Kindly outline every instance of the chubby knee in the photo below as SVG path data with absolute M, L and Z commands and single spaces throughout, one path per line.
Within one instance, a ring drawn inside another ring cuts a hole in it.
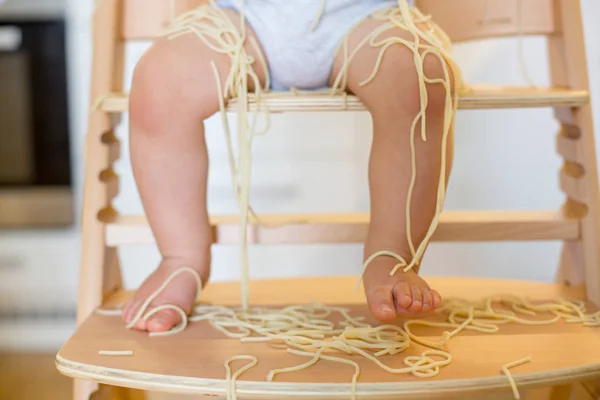
M 192 123 L 200 123 L 218 110 L 219 104 L 214 75 L 209 62 L 190 55 L 191 51 L 181 51 L 181 46 L 175 41 L 162 40 L 153 45 L 142 57 L 134 70 L 129 107 L 131 121 L 136 129 L 131 130 L 145 134 L 159 134 L 168 132 L 174 121 L 188 121 Z
M 370 101 L 374 106 L 372 112 L 385 113 L 392 115 L 398 115 L 401 109 L 403 114 L 416 115 L 421 111 L 423 99 L 427 98 L 427 106 L 426 111 L 428 115 L 443 115 L 447 101 L 447 93 L 453 91 L 453 83 L 452 72 L 449 64 L 432 54 L 426 55 L 422 61 L 415 61 L 414 53 L 405 46 L 399 44 L 389 47 L 384 55 L 376 78 L 372 82 L 379 90 L 373 90 L 372 94 L 379 97 L 378 101 Z M 422 68 L 422 74 L 418 73 L 418 68 Z M 437 83 L 431 83 L 433 79 Z M 426 96 L 422 95 L 425 90 Z M 441 81 L 447 84 L 438 83 Z
M 438 83 L 426 83 L 428 99 L 428 111 L 433 112 L 438 114 L 444 111 L 448 101 L 451 101 L 454 88 L 454 80 L 451 66 L 447 61 L 442 58 L 429 53 L 423 60 L 423 73 L 427 80 L 434 80 Z

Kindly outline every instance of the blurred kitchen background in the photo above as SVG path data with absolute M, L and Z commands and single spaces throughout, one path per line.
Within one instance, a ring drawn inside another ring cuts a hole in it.
M 2 380 L 19 382 L 15 375 L 19 368 L 30 371 L 37 355 L 47 354 L 43 366 L 53 375 L 52 358 L 74 328 L 80 245 L 80 217 L 84 155 L 83 142 L 87 123 L 92 45 L 90 34 L 94 0 L 4 0 L 0 0 L 0 399 L 16 399 L 20 397 L 4 397 Z M 367 211 L 368 199 L 366 167 L 370 142 L 370 122 L 367 114 L 275 115 L 271 133 L 256 140 L 252 203 L 259 212 L 340 212 Z M 564 199 L 556 185 L 560 161 L 555 152 L 555 137 L 558 127 L 549 110 L 460 111 L 456 123 L 456 157 L 446 205 L 446 209 L 557 208 Z M 559 253 L 558 244 L 509 243 L 505 244 L 433 244 L 426 257 L 423 272 L 429 275 L 493 276 L 553 281 Z M 361 246 L 265 247 L 252 249 L 252 277 L 357 274 L 360 268 Z M 500 84 L 526 84 L 519 68 L 517 39 L 503 39 L 456 46 L 455 54 L 468 82 Z M 218 118 L 208 121 L 212 166 L 209 186 L 210 208 L 212 213 L 235 213 L 225 147 Z M 582 0 L 596 127 L 600 125 L 600 1 Z M 121 252 L 127 285 L 135 288 L 158 263 L 157 249 L 130 247 Z M 117 169 L 122 178 L 121 193 L 115 204 L 122 213 L 141 213 L 141 207 L 127 159 L 127 118 L 118 132 L 125 148 Z M 546 85 L 549 79 L 544 38 L 524 38 L 525 62 L 535 84 Z M 236 279 L 238 272 L 236 248 L 216 248 L 212 280 Z M 127 80 L 148 42 L 129 46 Z M 32 392 L 22 399 L 69 398 Z M 69 381 L 58 379 L 63 391 L 68 389 Z

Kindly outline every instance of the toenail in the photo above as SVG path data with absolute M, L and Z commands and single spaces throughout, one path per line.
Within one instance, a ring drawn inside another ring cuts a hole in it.
M 421 306 L 421 302 L 417 300 L 418 301 L 414 301 L 413 304 L 413 305 L 417 307 L 420 306 Z
M 386 313 L 393 312 L 393 309 L 388 305 L 382 305 L 380 308 L 381 311 Z

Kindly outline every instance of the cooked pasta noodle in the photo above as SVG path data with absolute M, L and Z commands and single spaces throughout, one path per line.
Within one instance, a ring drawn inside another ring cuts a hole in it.
M 96 98 L 93 104 L 92 105 L 91 110 L 94 111 L 99 109 L 105 101 L 111 98 L 122 96 L 124 94 L 114 93 L 107 93 Z
M 326 0 L 321 0 L 320 3 L 320 7 L 318 12 L 310 28 L 311 31 L 313 31 L 317 28 L 324 13 L 326 4 Z
M 130 350 L 120 351 L 116 351 L 102 350 L 98 352 L 98 355 L 103 356 L 131 356 L 135 353 L 134 352 Z
M 515 399 L 520 400 L 520 395 L 516 383 L 512 375 L 509 370 L 509 369 L 522 364 L 533 361 L 531 357 L 528 357 L 523 359 L 513 362 L 507 364 L 502 367 L 502 371 L 506 376 L 509 381 Z
M 176 0 L 171 0 L 170 3 L 170 16 L 172 22 L 175 18 L 176 14 Z
M 123 312 L 121 309 L 97 309 L 96 308 L 95 313 L 99 315 L 110 316 L 121 316 Z
M 174 310 L 180 315 L 182 322 L 177 326 L 168 331 L 164 332 L 150 332 L 148 336 L 164 336 L 176 334 L 183 331 L 187 326 L 188 321 L 187 314 L 179 307 L 174 305 L 166 304 L 157 307 L 151 310 L 142 317 L 144 321 L 159 312 L 168 309 Z
M 358 364 L 354 361 L 338 357 L 326 355 L 321 355 L 320 359 L 342 363 L 348 364 L 354 367 L 355 371 L 352 377 L 351 390 L 351 399 L 354 400 L 356 399 L 356 391 L 357 381 L 360 374 L 360 368 Z M 313 356 L 313 353 L 305 352 L 292 349 L 288 349 L 287 351 L 292 354 L 304 356 Z
M 169 276 L 160 287 L 145 300 L 130 323 L 126 327 L 127 329 L 131 329 L 142 319 L 146 319 L 158 311 L 166 309 L 172 309 L 178 312 L 182 317 L 182 325 L 176 327 L 172 330 L 167 332 L 154 332 L 149 334 L 152 336 L 163 336 L 177 333 L 183 330 L 187 325 L 187 315 L 181 308 L 175 305 L 164 305 L 156 308 L 146 313 L 146 311 L 154 299 L 159 296 L 172 280 L 181 274 L 188 273 L 192 275 L 196 282 L 197 286 L 197 293 L 196 298 L 199 299 L 201 295 L 202 287 L 201 279 L 196 271 L 188 267 L 179 269 Z
M 236 382 L 238 377 L 246 371 L 258 364 L 258 360 L 255 356 L 241 355 L 230 357 L 225 363 L 226 377 L 228 383 L 227 392 L 227 399 L 235 400 L 237 399 Z M 237 360 L 246 360 L 251 362 L 236 371 L 233 375 L 231 371 L 230 363 Z

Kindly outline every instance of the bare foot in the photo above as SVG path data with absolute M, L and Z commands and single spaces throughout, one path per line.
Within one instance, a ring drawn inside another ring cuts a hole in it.
M 398 317 L 418 317 L 433 310 L 441 305 L 441 297 L 438 292 L 430 288 L 428 284 L 413 270 L 406 272 L 398 270 L 394 276 L 390 276 L 390 272 L 398 262 L 394 259 L 383 257 L 378 257 L 368 266 L 363 277 L 365 292 L 370 310 L 374 317 L 381 321 L 390 321 Z
M 123 311 L 123 318 L 128 325 L 134 318 L 140 307 L 148 297 L 152 295 L 169 277 L 174 272 L 184 267 L 193 268 L 199 275 L 203 283 L 208 282 L 209 266 L 197 267 L 178 259 L 164 259 L 158 268 L 149 276 L 131 299 L 127 303 Z M 183 273 L 173 279 L 157 298 L 149 305 L 148 310 L 164 304 L 172 304 L 182 308 L 188 315 L 192 311 L 197 295 L 197 280 L 188 273 Z M 175 310 L 167 309 L 157 313 L 145 321 L 141 320 L 135 325 L 135 329 L 151 332 L 166 332 L 182 322 L 181 317 Z

